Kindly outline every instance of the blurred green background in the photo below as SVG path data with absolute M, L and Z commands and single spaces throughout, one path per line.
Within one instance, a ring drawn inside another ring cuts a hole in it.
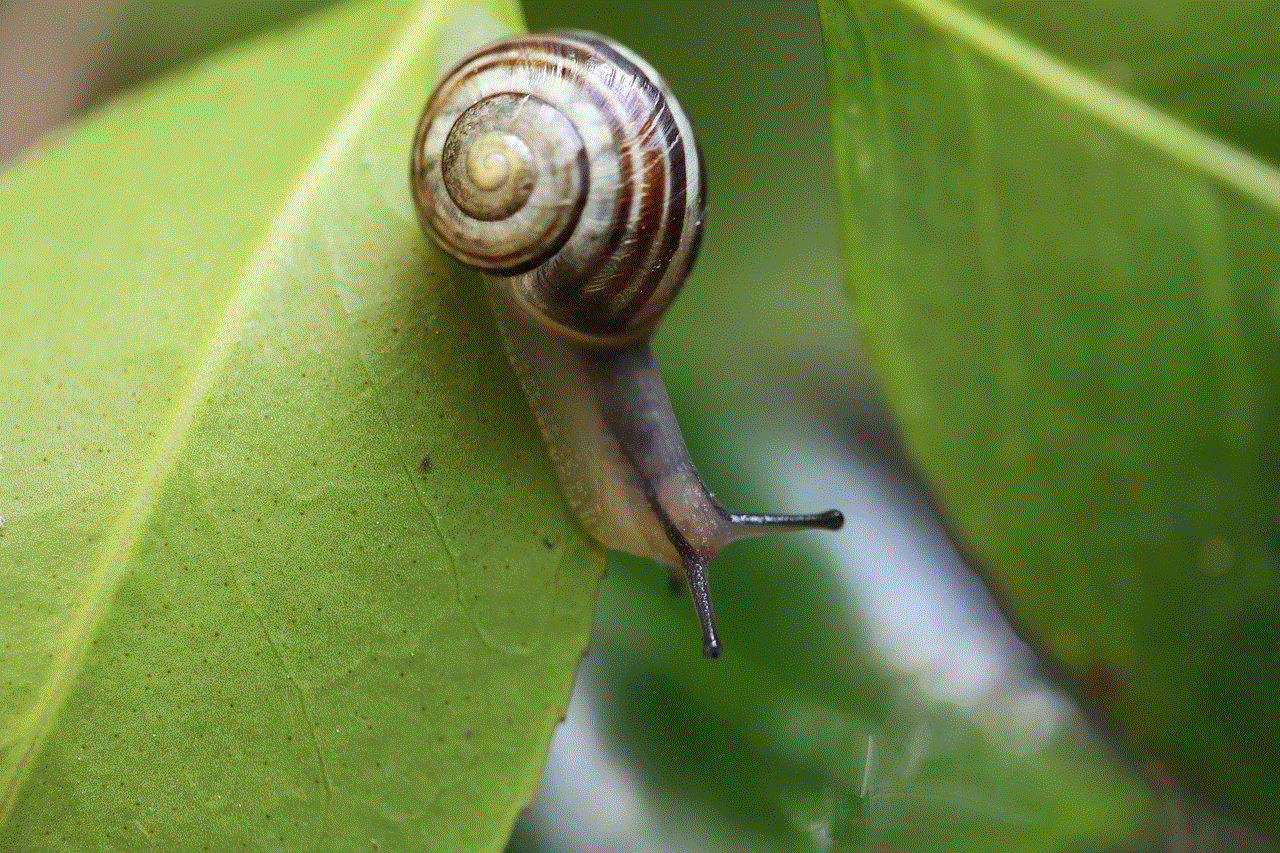
M 699 659 L 696 624 L 686 597 L 670 597 L 660 568 L 611 554 L 591 646 L 566 723 L 556 736 L 539 795 L 515 829 L 511 850 L 1264 850 L 1267 844 L 1216 810 L 1169 787 L 1150 792 L 1144 761 L 1115 748 L 1011 630 L 951 544 L 903 451 L 862 358 L 844 288 L 821 33 L 816 8 L 804 3 L 654 2 L 524 4 L 530 28 L 571 27 L 598 30 L 631 46 L 668 77 L 699 133 L 709 171 L 708 225 L 696 273 L 654 341 L 693 459 L 724 504 L 745 509 L 804 511 L 840 506 L 849 521 L 840 535 L 811 534 L 734 546 L 714 564 L 713 586 L 729 656 L 711 666 Z M 38 133 L 114 91 L 312 8 L 299 3 L 183 4 L 181 16 L 159 3 L 0 5 L 1 159 Z M 1274 160 L 1279 159 L 1273 117 L 1260 115 L 1220 71 L 1266 60 L 1262 38 L 1243 57 L 1216 41 L 1195 52 L 1199 65 L 1134 64 L 1123 69 L 1169 108 Z M 1106 66 L 1126 17 L 1079 3 L 1077 28 L 1048 33 L 1056 51 L 1086 67 Z M 992 4 L 1007 25 L 1035 30 L 1031 4 Z

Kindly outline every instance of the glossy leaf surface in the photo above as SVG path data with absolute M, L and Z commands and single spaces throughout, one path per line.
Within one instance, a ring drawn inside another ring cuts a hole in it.
M 586 640 L 601 557 L 568 518 L 528 410 L 505 362 L 477 281 L 445 267 L 418 227 L 406 183 L 409 148 L 417 115 L 434 78 L 462 51 L 514 26 L 516 14 L 505 4 L 391 2 L 340 6 L 124 96 L 20 160 L 0 180 L 0 798 L 0 850 L 500 849 L 516 813 L 528 800 Z
M 1276 8 L 1257 3 L 1167 4 L 1012 4 L 989 6 L 990 19 L 954 2 L 861 3 L 822 3 L 831 66 L 832 114 L 850 283 L 864 339 L 912 449 L 960 532 L 1025 630 L 1066 666 L 1135 744 L 1161 758 L 1168 770 L 1274 832 L 1280 828 L 1274 785 L 1280 774 L 1280 714 L 1272 697 L 1280 675 L 1280 541 L 1277 537 L 1280 407 L 1277 284 L 1280 280 L 1280 172 L 1263 157 L 1276 155 L 1274 140 L 1248 119 L 1280 114 L 1274 85 Z M 1210 137 L 1178 115 L 1240 138 Z

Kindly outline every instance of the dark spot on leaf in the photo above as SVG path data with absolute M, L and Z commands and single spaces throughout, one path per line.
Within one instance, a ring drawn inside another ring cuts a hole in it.
M 1084 671 L 1084 686 L 1091 699 L 1105 707 L 1122 700 L 1127 692 L 1125 676 L 1112 664 L 1108 662 L 1097 662 Z

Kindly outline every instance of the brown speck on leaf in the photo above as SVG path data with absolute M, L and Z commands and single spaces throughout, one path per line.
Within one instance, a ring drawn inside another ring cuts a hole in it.
M 432 469 L 432 459 L 430 455 L 426 454 L 422 458 L 419 464 L 419 470 L 424 476 L 430 474 Z
M 1097 662 L 1085 670 L 1083 684 L 1089 697 L 1101 705 L 1106 706 L 1123 699 L 1126 692 L 1126 677 L 1116 666 L 1108 662 Z

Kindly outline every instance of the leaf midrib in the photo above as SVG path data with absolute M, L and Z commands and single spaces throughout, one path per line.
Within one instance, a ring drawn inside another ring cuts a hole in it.
M 259 300 L 273 258 L 277 257 L 313 198 L 342 155 L 348 151 L 394 81 L 405 72 L 426 31 L 443 18 L 443 10 L 451 0 L 424 0 L 411 15 L 368 75 L 302 172 L 252 255 L 222 317 L 212 333 L 207 350 L 149 460 L 138 472 L 139 484 L 120 519 L 87 586 L 92 591 L 67 628 L 62 647 L 36 703 L 21 727 L 25 732 L 16 742 L 18 757 L 0 788 L 0 824 L 6 820 L 23 782 L 56 716 L 137 542 L 161 488 L 176 461 L 200 409 L 237 342 L 239 330 L 251 307 Z
M 1013 72 L 1040 89 L 1134 139 L 1199 172 L 1203 172 L 1268 209 L 1280 213 L 1280 172 L 1277 168 L 1217 138 L 1196 129 L 1134 97 L 1099 82 L 977 16 L 943 0 L 897 0 L 935 28 L 958 39 L 989 60 Z

